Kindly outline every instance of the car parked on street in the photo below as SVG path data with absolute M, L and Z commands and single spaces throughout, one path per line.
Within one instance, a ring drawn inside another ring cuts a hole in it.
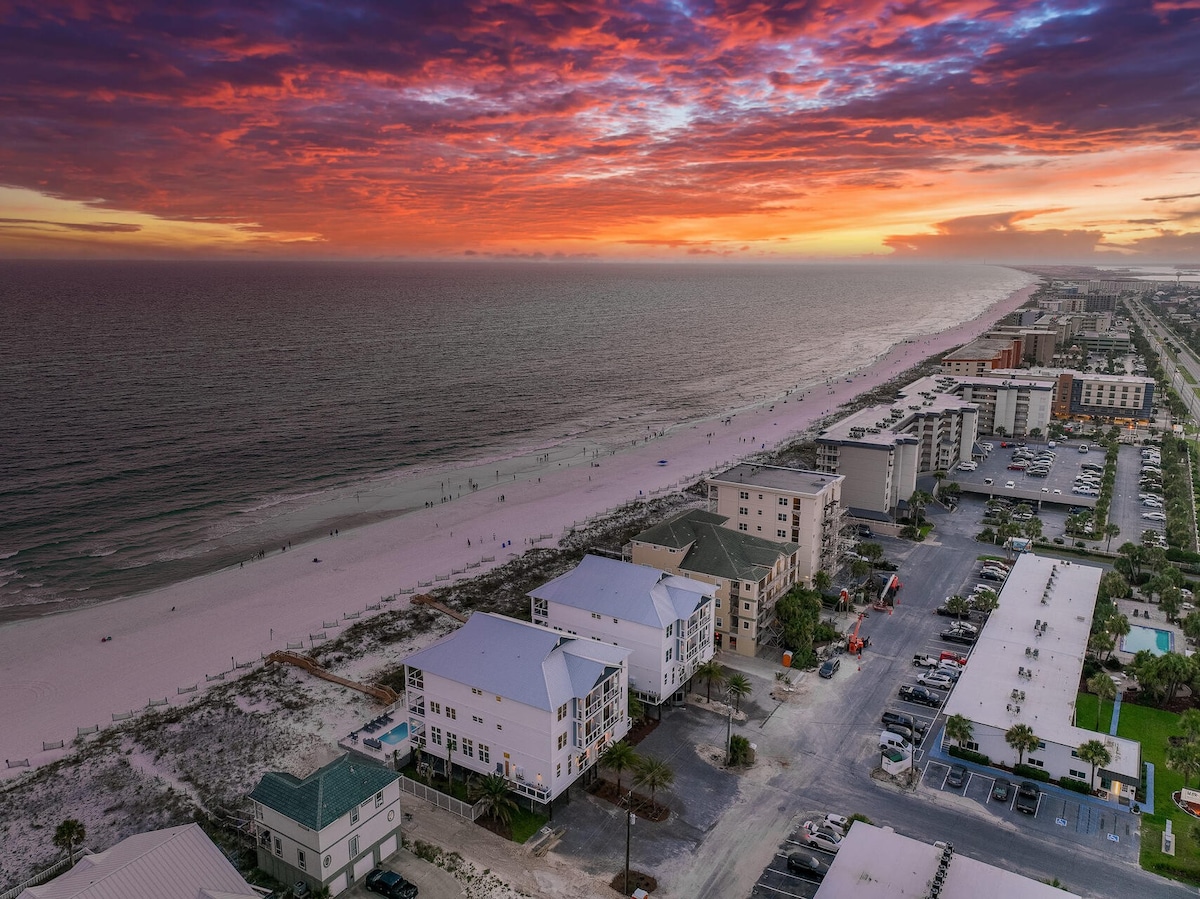
M 827 679 L 831 679 L 840 668 L 840 659 L 835 657 L 827 660 L 822 664 L 818 672 L 820 677 Z

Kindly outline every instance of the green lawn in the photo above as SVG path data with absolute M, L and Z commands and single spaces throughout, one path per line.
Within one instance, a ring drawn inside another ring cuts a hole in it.
M 1200 843 L 1193 834 L 1193 825 L 1200 823 L 1175 806 L 1171 794 L 1183 786 L 1183 777 L 1165 765 L 1165 755 L 1168 737 L 1183 734 L 1178 725 L 1179 715 L 1152 708 L 1123 703 L 1118 728 L 1118 736 L 1141 741 L 1143 761 L 1155 765 L 1155 815 L 1143 815 L 1141 863 L 1145 869 L 1200 885 Z M 1172 828 L 1176 838 L 1176 855 L 1172 858 L 1161 853 L 1161 837 L 1168 817 L 1173 821 Z
M 535 834 L 548 820 L 547 816 L 535 813 L 522 807 L 513 816 L 511 824 L 512 836 L 512 841 L 518 844 L 523 844 Z
M 1076 726 L 1097 731 L 1103 734 L 1108 734 L 1111 724 L 1113 701 L 1105 700 L 1101 707 L 1098 727 L 1096 713 L 1097 697 L 1090 693 L 1078 693 L 1076 707 Z

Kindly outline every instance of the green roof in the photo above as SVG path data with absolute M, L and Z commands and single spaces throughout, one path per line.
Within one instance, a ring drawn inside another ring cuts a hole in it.
M 271 772 L 264 775 L 250 794 L 250 798 L 315 831 L 319 831 L 349 812 L 353 808 L 369 799 L 399 778 L 399 774 L 382 766 L 354 758 L 346 754 L 301 780 L 287 773 Z
M 767 575 L 782 556 L 790 556 L 799 551 L 799 544 L 769 540 L 725 527 L 726 517 L 701 510 L 692 510 L 680 514 L 635 536 L 634 541 L 675 549 L 688 549 L 678 569 L 727 579 L 757 582 Z

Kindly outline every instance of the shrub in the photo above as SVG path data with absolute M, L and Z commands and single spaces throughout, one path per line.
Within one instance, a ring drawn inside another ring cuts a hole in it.
M 985 766 L 990 766 L 991 762 L 989 757 L 981 753 L 954 745 L 951 745 L 948 749 L 948 755 Z
M 1014 766 L 1013 771 L 1015 776 L 1030 780 L 1046 783 L 1050 782 L 1051 778 L 1049 774 L 1043 769 L 1033 766 L 1022 764 Z
M 751 760 L 751 753 L 750 742 L 746 737 L 735 734 L 731 736 L 729 749 L 730 761 L 732 766 L 739 766 L 748 765 Z
M 1063 788 L 1087 795 L 1091 793 L 1091 789 L 1088 783 L 1074 778 L 1064 776 L 1059 779 L 1058 784 Z
M 1112 671 L 1120 671 L 1124 669 L 1124 666 L 1120 659 L 1119 659 L 1114 656 L 1110 656 L 1104 663 L 1105 668 Z

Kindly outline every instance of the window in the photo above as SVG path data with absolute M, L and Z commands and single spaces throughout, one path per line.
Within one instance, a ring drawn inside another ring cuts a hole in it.
M 353 825 L 358 823 L 360 819 L 360 815 L 358 806 L 356 806 L 351 809 L 350 814 L 350 823 Z
M 672 648 L 667 648 L 665 655 L 665 662 L 669 663 L 672 658 L 672 652 L 673 652 Z
M 778 529 L 776 533 L 777 533 L 777 537 L 782 538 L 786 538 L 786 530 L 782 529 Z
M 557 749 L 562 750 L 566 747 L 567 739 L 567 734 L 564 732 L 558 736 L 557 743 Z
M 715 625 L 718 629 L 719 628 L 723 627 L 723 619 L 721 618 L 716 618 L 715 621 Z
M 481 716 L 472 715 L 473 722 L 479 724 L 483 724 L 483 720 Z
M 1043 751 L 1046 747 L 1046 743 L 1043 741 L 1039 741 L 1038 745 L 1038 749 Z
M 304 850 L 297 848 L 297 865 L 300 870 L 305 871 L 307 870 L 306 854 Z
M 758 508 L 757 513 L 760 516 L 764 515 L 763 514 L 763 510 Z
M 749 511 L 748 507 L 739 507 L 739 515 L 748 515 Z
M 502 731 L 503 729 L 503 725 L 497 722 L 496 727 L 497 731 Z
M 750 627 L 750 622 L 747 620 L 743 620 L 742 625 L 743 629 L 748 630 Z
M 467 758 L 474 758 L 474 743 L 473 739 L 463 738 L 463 755 Z
M 499 695 L 498 694 L 495 698 L 497 702 L 502 702 L 502 697 Z
M 556 763 L 556 771 L 555 775 L 556 779 L 561 778 L 562 774 L 561 767 L 562 769 L 561 763 Z
M 665 636 L 669 638 L 673 636 L 674 623 L 672 622 L 667 625 Z
M 383 806 L 383 802 L 384 800 L 382 791 L 376 793 L 375 800 L 375 807 L 379 808 Z
M 778 505 L 786 507 L 789 503 L 788 498 L 782 496 L 778 498 Z
M 749 602 L 743 602 L 743 610 L 746 611 L 750 611 L 751 607 L 751 603 Z
M 359 837 L 356 835 L 350 838 L 349 843 L 349 853 L 352 859 L 359 855 Z
M 591 617 L 596 620 L 600 620 L 602 616 L 598 613 L 592 612 Z
M 481 690 L 477 688 L 472 688 L 472 693 L 475 695 L 482 696 L 482 690 Z
M 568 705 L 563 703 L 557 710 L 557 720 L 562 721 L 567 715 Z
M 486 744 L 479 744 L 479 761 L 485 764 L 490 761 L 490 747 Z
M 1032 757 L 1028 757 L 1027 762 L 1032 765 L 1041 768 L 1045 767 L 1044 761 Z
M 781 522 L 787 522 L 787 513 L 778 513 L 777 520 Z
M 748 531 L 748 525 L 743 522 L 738 522 L 738 531 Z
M 456 720 L 456 709 L 447 706 L 446 712 L 446 716 L 452 720 Z
M 964 743 L 964 747 L 972 751 L 979 751 L 979 744 L 973 741 L 968 741 Z
M 439 746 L 442 745 L 442 729 L 437 727 L 432 727 L 430 731 L 432 743 Z
M 274 839 L 274 855 L 282 857 L 282 841 L 277 835 Z
M 441 706 L 439 702 L 430 702 L 430 710 L 432 714 L 441 714 Z
M 1086 772 L 1080 771 L 1073 769 L 1069 769 L 1069 775 L 1074 778 L 1086 781 L 1088 776 Z
M 749 493 L 745 491 L 739 491 L 739 499 L 744 500 L 749 500 Z
M 715 608 L 719 609 L 722 607 L 721 602 L 722 602 L 720 598 L 716 596 L 715 601 Z

